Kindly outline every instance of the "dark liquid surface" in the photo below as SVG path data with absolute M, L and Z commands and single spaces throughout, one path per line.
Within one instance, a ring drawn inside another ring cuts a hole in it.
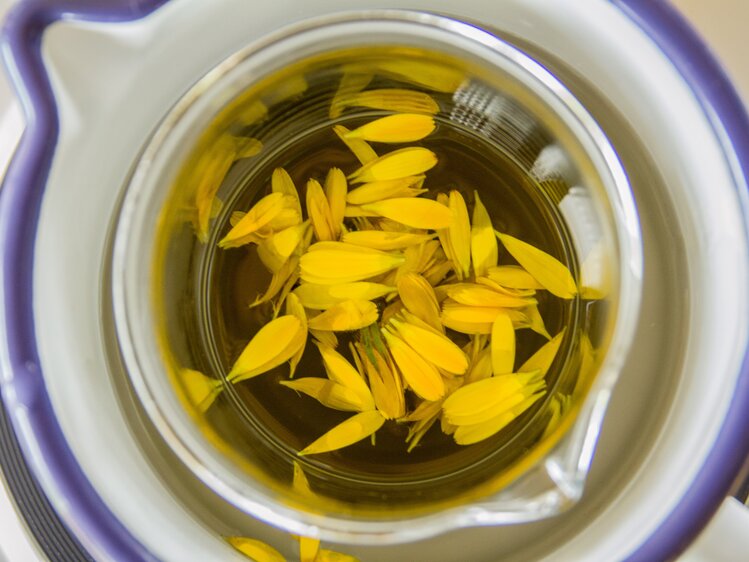
M 428 139 L 419 143 L 437 153 L 439 164 L 428 173 L 424 187 L 429 188 L 428 198 L 455 188 L 462 192 L 470 210 L 477 190 L 497 230 L 516 236 L 568 262 L 557 219 L 541 192 L 515 162 L 481 138 L 443 121 Z M 338 451 L 311 456 L 305 460 L 324 473 L 349 480 L 382 484 L 425 481 L 453 477 L 490 457 L 514 451 L 507 459 L 508 463 L 531 444 L 515 435 L 537 408 L 532 409 L 491 439 L 467 447 L 459 446 L 435 424 L 414 450 L 407 453 L 408 425 L 389 420 L 376 434 L 376 447 L 367 439 Z M 292 459 L 298 451 L 353 414 L 329 409 L 312 398 L 281 386 L 278 381 L 288 379 L 288 364 L 236 385 L 229 386 L 207 415 L 213 424 L 238 450 L 256 448 L 258 439 Z M 251 337 L 273 317 L 270 304 L 252 308 L 247 306 L 263 292 L 272 277 L 258 258 L 254 245 L 229 250 L 213 249 L 206 254 L 201 299 L 202 343 L 211 364 L 207 371 L 226 374 Z M 282 166 L 289 172 L 304 202 L 306 181 L 313 177 L 322 183 L 330 167 L 337 166 L 348 175 L 360 166 L 329 126 L 317 130 L 279 150 L 251 169 L 237 198 L 220 215 L 219 235 L 226 233 L 230 211 L 245 211 L 269 191 L 272 169 Z M 541 291 L 538 305 L 550 334 L 558 333 L 570 320 L 570 305 Z M 326 377 L 320 355 L 310 338 L 295 377 Z M 517 331 L 517 366 L 546 341 L 528 329 Z M 349 358 L 348 345 L 354 334 L 339 334 L 339 351 Z M 500 246 L 500 264 L 516 263 Z M 460 346 L 468 341 L 467 336 L 448 332 Z M 394 148 L 384 145 L 373 145 L 380 155 Z M 343 123 L 350 128 L 360 125 L 361 119 Z

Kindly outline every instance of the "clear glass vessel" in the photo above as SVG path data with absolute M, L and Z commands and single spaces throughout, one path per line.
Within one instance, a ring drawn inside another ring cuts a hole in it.
M 124 195 L 113 251 L 112 287 L 118 343 L 137 395 L 165 441 L 207 486 L 244 512 L 291 532 L 342 542 L 374 543 L 416 540 L 458 527 L 524 522 L 556 514 L 572 506 L 582 493 L 609 396 L 632 341 L 640 301 L 642 262 L 639 222 L 627 178 L 611 145 L 589 114 L 558 80 L 526 55 L 482 29 L 438 15 L 401 11 L 343 14 L 290 27 L 229 57 L 187 92 L 157 128 L 140 159 Z M 481 191 L 491 215 L 503 217 L 496 228 L 512 228 L 501 208 L 511 206 L 520 222 L 572 271 L 583 296 L 557 306 L 549 329 L 554 333 L 566 327 L 561 347 L 547 378 L 548 394 L 497 437 L 470 447 L 445 450 L 427 445 L 411 456 L 374 460 L 366 455 L 321 459 L 296 456 L 309 428 L 302 415 L 278 415 L 284 406 L 255 398 L 261 386 L 248 391 L 225 382 L 239 328 L 251 321 L 249 308 L 234 316 L 226 311 L 258 293 L 259 266 L 251 261 L 230 261 L 216 245 L 235 211 L 255 200 L 277 163 L 309 173 L 317 173 L 321 147 L 327 147 L 325 166 L 343 157 L 323 136 L 335 123 L 351 126 L 384 113 L 359 107 L 330 111 L 341 94 L 341 77 L 355 78 L 374 73 L 388 86 L 428 91 L 440 105 L 435 148 L 457 163 L 455 180 L 497 185 Z M 195 375 L 222 390 L 221 402 L 207 410 L 195 401 Z M 292 485 L 294 460 L 302 465 L 313 492 L 303 493 Z M 218 272 L 233 271 L 242 281 L 223 293 L 216 290 Z M 208 193 L 222 204 L 200 205 Z

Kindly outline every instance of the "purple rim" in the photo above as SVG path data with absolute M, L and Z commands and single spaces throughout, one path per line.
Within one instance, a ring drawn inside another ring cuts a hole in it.
M 127 530 L 108 509 L 85 476 L 72 453 L 57 422 L 41 373 L 35 338 L 32 296 L 33 255 L 36 227 L 45 186 L 51 165 L 59 130 L 58 117 L 53 94 L 43 64 L 41 52 L 42 36 L 47 26 L 62 18 L 112 22 L 126 21 L 144 17 L 167 0 L 27 0 L 18 3 L 8 16 L 2 34 L 3 53 L 25 112 L 26 129 L 6 174 L 0 198 L 0 264 L 0 286 L 6 342 L 4 361 L 10 369 L 2 386 L 2 396 L 26 458 L 39 479 L 55 489 L 55 495 L 64 499 L 64 510 L 60 515 L 94 557 L 101 560 L 148 561 L 156 559 Z
M 7 20 L 2 38 L 3 52 L 25 110 L 27 128 L 7 172 L 0 200 L 0 261 L 0 282 L 6 339 L 6 360 L 11 370 L 1 393 L 26 455 L 38 476 L 54 487 L 66 504 L 65 520 L 89 549 L 103 558 L 115 560 L 153 560 L 153 556 L 137 542 L 107 508 L 83 474 L 64 438 L 45 388 L 36 347 L 32 303 L 33 246 L 40 207 L 58 136 L 58 118 L 51 88 L 44 69 L 41 54 L 41 38 L 47 26 L 63 17 L 108 22 L 134 20 L 149 14 L 168 0 L 27 0 L 16 6 Z M 736 156 L 745 177 L 749 177 L 749 118 L 735 90 L 712 55 L 678 12 L 663 0 L 610 0 L 654 39 L 689 83 L 718 130 L 724 131 L 732 142 L 723 148 Z M 735 394 L 712 452 L 679 505 L 629 559 L 635 561 L 666 560 L 679 554 L 703 528 L 730 490 L 749 454 L 749 358 L 745 360 Z
M 738 94 L 720 65 L 702 40 L 679 12 L 666 0 L 611 0 L 617 6 L 648 34 L 678 69 L 697 97 L 720 139 L 725 139 L 723 150 L 735 157 L 741 170 L 735 179 L 738 189 L 749 189 L 749 116 Z M 749 459 L 749 355 L 745 356 L 737 385 L 722 427 L 710 453 L 695 479 L 676 507 L 657 529 L 629 558 L 630 562 L 647 562 L 671 559 L 684 551 L 706 525 L 736 483 L 736 479 Z M 744 215 L 749 217 L 749 210 L 744 202 Z

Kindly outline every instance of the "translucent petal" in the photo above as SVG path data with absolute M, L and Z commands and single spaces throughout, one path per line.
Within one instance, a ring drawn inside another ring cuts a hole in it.
M 355 393 L 359 398 L 362 404 L 364 410 L 370 410 L 375 408 L 374 400 L 368 386 L 362 376 L 354 366 L 344 357 L 332 348 L 323 344 L 318 345 L 326 371 L 330 380 L 339 384 Z
M 422 175 L 409 176 L 392 180 L 388 180 L 366 183 L 348 192 L 347 197 L 347 202 L 352 205 L 360 205 L 396 197 L 415 197 L 427 191 L 426 189 L 420 189 L 426 176 Z
M 249 305 L 251 308 L 273 299 L 283 288 L 288 281 L 293 279 L 292 284 L 298 279 L 298 272 L 299 258 L 295 256 L 291 256 L 273 275 L 265 293 L 257 298 L 254 302 Z
M 503 286 L 512 289 L 543 289 L 544 287 L 529 273 L 524 269 L 518 265 L 500 265 L 490 268 L 487 272 L 487 277 Z
M 299 536 L 300 552 L 300 562 L 316 562 L 320 549 L 320 540 L 315 538 Z
M 426 93 L 403 89 L 378 89 L 365 91 L 345 96 L 344 103 L 348 106 L 356 106 L 395 112 L 435 114 L 439 111 L 439 107 L 435 100 Z
M 334 239 L 332 224 L 333 221 L 330 207 L 321 185 L 315 179 L 310 179 L 307 184 L 306 201 L 307 212 L 312 224 L 317 241 L 329 241 Z
M 470 273 L 471 257 L 471 230 L 470 221 L 465 201 L 462 195 L 456 190 L 452 190 L 449 194 L 448 205 L 452 218 L 451 222 L 448 229 L 448 233 L 453 254 L 459 277 L 464 279 L 468 277 Z
M 322 313 L 309 320 L 309 327 L 316 330 L 341 331 L 348 331 L 357 330 L 368 326 L 378 320 L 378 313 L 376 305 L 370 301 L 354 300 L 348 300 L 333 306 Z
M 197 214 L 197 222 L 196 229 L 198 237 L 203 242 L 207 241 L 210 219 L 212 214 L 214 198 L 234 161 L 236 153 L 232 145 L 225 142 L 219 144 L 212 150 L 207 152 L 204 158 L 199 161 L 196 172 L 200 176 L 195 189 L 195 202 Z
M 303 239 L 309 224 L 306 222 L 301 224 L 289 227 L 279 232 L 272 233 L 269 237 L 258 243 L 258 254 L 260 258 L 269 270 L 274 273 L 280 270 L 283 265 L 295 251 Z
M 404 391 L 400 377 L 394 365 L 387 361 L 377 350 L 371 349 L 368 354 L 361 344 L 357 348 L 353 348 L 354 357 L 359 359 L 360 368 L 366 375 L 377 408 L 386 419 L 397 419 L 405 415 L 405 400 Z
M 407 310 L 432 327 L 442 332 L 444 331 L 440 317 L 440 307 L 433 289 L 427 280 L 423 277 L 415 273 L 409 273 L 400 277 L 397 282 L 398 291 L 400 298 Z
M 491 419 L 479 424 L 462 426 L 458 427 L 454 434 L 455 442 L 461 445 L 470 445 L 481 441 L 497 433 L 530 407 L 534 403 L 543 396 L 543 392 L 533 395 L 511 409 L 510 411 L 504 412 Z
M 496 266 L 498 258 L 498 249 L 497 240 L 494 234 L 493 227 L 490 217 L 480 198 L 477 190 L 474 195 L 475 202 L 474 204 L 471 234 L 471 254 L 475 276 L 479 277 L 485 275 L 488 268 Z
M 382 250 L 394 250 L 403 249 L 407 247 L 420 244 L 431 239 L 434 235 L 426 234 L 407 233 L 399 232 L 392 232 L 371 230 L 369 231 L 355 231 L 346 233 L 342 239 L 345 242 L 356 245 Z
M 364 210 L 361 206 L 355 205 L 347 205 L 344 214 L 345 218 L 379 217 L 379 215 L 371 211 Z
M 362 183 L 402 178 L 421 174 L 435 166 L 437 162 L 437 157 L 432 151 L 421 147 L 407 147 L 390 152 L 364 165 L 351 175 L 350 179 L 356 183 Z
M 470 366 L 465 378 L 465 384 L 468 384 L 491 377 L 493 372 L 491 348 L 487 347 L 480 352 Z
M 454 93 L 465 79 L 464 74 L 457 70 L 448 68 L 444 65 L 426 61 L 391 59 L 382 59 L 377 61 L 369 61 L 347 65 L 347 70 L 352 71 L 356 69 L 373 71 L 388 78 L 394 78 L 413 85 L 445 93 Z
M 344 218 L 348 188 L 345 176 L 341 170 L 334 167 L 329 170 L 325 180 L 325 192 L 328 202 L 330 211 L 332 238 L 337 240 L 341 234 L 341 229 Z
M 286 559 L 275 549 L 269 545 L 259 540 L 243 537 L 226 537 L 227 542 L 234 548 L 254 562 L 286 562 Z
M 568 268 L 555 258 L 531 245 L 509 235 L 497 233 L 497 235 L 507 250 L 527 272 L 531 274 L 543 287 L 558 297 L 568 299 L 573 298 L 577 293 L 576 284 Z
M 287 77 L 281 82 L 275 84 L 272 90 L 266 91 L 263 95 L 263 100 L 268 106 L 272 106 L 299 96 L 307 90 L 308 86 L 307 79 L 301 74 L 296 74 Z
M 273 320 L 261 328 L 249 342 L 235 363 L 227 377 L 230 382 L 239 382 L 263 373 L 283 363 L 293 357 L 306 341 L 306 333 L 299 319 L 290 315 L 285 315 Z
M 373 78 L 373 73 L 366 70 L 356 70 L 352 72 L 344 72 L 341 78 L 337 91 L 333 98 L 329 112 L 330 118 L 334 119 L 340 116 L 343 111 L 347 106 L 347 99 L 352 95 L 366 88 Z
M 366 408 L 364 403 L 358 395 L 353 391 L 339 384 L 329 380 L 315 377 L 306 377 L 295 380 L 285 381 L 280 381 L 281 385 L 303 393 L 317 400 L 325 406 L 336 410 L 361 412 L 372 408 Z
M 459 347 L 443 334 L 406 322 L 393 319 L 391 324 L 403 340 L 426 360 L 449 373 L 462 375 L 468 369 L 468 359 Z
M 357 414 L 336 426 L 299 453 L 301 455 L 317 454 L 340 449 L 355 443 L 375 433 L 385 423 L 385 419 L 377 410 L 363 412 Z
M 303 283 L 294 290 L 304 307 L 317 310 L 325 310 L 346 300 L 375 300 L 393 292 L 395 288 L 384 284 L 367 282 L 355 282 L 335 285 L 323 285 L 308 283 Z
M 237 247 L 255 240 L 257 232 L 269 225 L 273 218 L 284 210 L 284 195 L 280 193 L 272 193 L 264 197 L 253 206 L 219 243 L 219 247 L 226 248 Z
M 403 263 L 404 259 L 402 255 L 384 252 L 343 243 L 333 243 L 324 246 L 319 243 L 311 246 L 306 254 L 301 257 L 300 263 L 302 279 L 309 283 L 328 284 L 336 284 L 353 282 L 363 280 L 386 272 L 397 267 Z
M 476 277 L 476 283 L 489 288 L 498 293 L 513 297 L 525 298 L 526 297 L 535 297 L 537 291 L 534 289 L 528 289 L 508 288 L 487 277 Z
M 461 305 L 445 304 L 442 309 L 441 320 L 445 327 L 469 334 L 487 334 L 491 333 L 492 325 L 497 316 L 503 312 L 501 308 L 478 307 Z
M 348 139 L 357 138 L 372 142 L 397 143 L 413 142 L 421 140 L 433 132 L 435 128 L 434 119 L 429 115 L 410 113 L 399 113 L 374 120 L 350 132 L 346 135 Z
M 314 562 L 360 562 L 358 558 L 350 555 L 326 549 L 320 549 L 316 557 Z
M 293 476 L 292 485 L 296 493 L 305 496 L 313 496 L 314 492 L 312 491 L 307 477 L 300 463 L 296 461 L 293 461 Z
M 292 198 L 294 202 L 292 205 L 295 208 L 301 217 L 302 211 L 301 202 L 299 198 L 298 192 L 291 178 L 284 168 L 275 168 L 272 174 L 271 185 L 272 192 L 281 193 Z
M 432 285 L 435 286 L 439 284 L 453 268 L 453 262 L 441 262 L 427 269 L 423 273 L 424 278 Z
M 193 405 L 202 413 L 207 411 L 220 393 L 223 388 L 222 381 L 207 376 L 201 372 L 195 370 L 183 368 L 179 372 L 179 378 L 190 402 Z
M 550 340 L 551 336 L 546 329 L 544 321 L 540 313 L 537 305 L 532 305 L 523 309 L 523 312 L 528 319 L 528 327 L 535 332 Z
M 565 331 L 564 329 L 545 344 L 524 363 L 518 370 L 520 372 L 540 371 L 544 376 L 547 373 L 553 362 L 564 338 Z
M 297 297 L 292 293 L 287 296 L 286 301 L 286 314 L 295 316 L 300 322 L 305 335 L 305 341 L 297 352 L 290 358 L 290 378 L 293 378 L 297 366 L 304 352 L 306 344 L 306 338 L 308 326 L 306 313 L 304 308 Z
M 240 138 L 237 143 L 237 150 L 235 158 L 238 159 L 250 158 L 260 153 L 263 147 L 262 141 L 252 138 Z
M 506 374 L 514 372 L 515 352 L 515 330 L 512 321 L 506 313 L 500 313 L 493 323 L 491 337 L 491 348 L 492 368 L 495 376 Z
M 336 125 L 332 128 L 336 134 L 344 143 L 359 161 L 363 166 L 379 159 L 377 154 L 366 141 L 359 139 L 349 139 L 345 137 L 350 131 L 341 125 Z
M 372 212 L 413 228 L 426 229 L 441 229 L 450 225 L 452 217 L 449 209 L 432 200 L 421 198 L 393 198 L 360 206 L 365 210 Z
M 309 329 L 309 333 L 316 339 L 316 343 L 321 343 L 335 349 L 338 347 L 338 341 L 337 337 L 334 332 Z
M 446 392 L 445 384 L 438 370 L 430 363 L 423 359 L 421 355 L 415 351 L 400 338 L 385 330 L 383 334 L 387 342 L 390 352 L 404 379 L 413 392 L 426 400 L 434 401 L 440 399 Z
M 470 306 L 492 307 L 499 308 L 524 308 L 531 304 L 535 304 L 535 299 L 521 298 L 502 294 L 492 290 L 482 285 L 469 283 L 458 283 L 443 286 L 445 291 L 448 296 L 458 303 Z

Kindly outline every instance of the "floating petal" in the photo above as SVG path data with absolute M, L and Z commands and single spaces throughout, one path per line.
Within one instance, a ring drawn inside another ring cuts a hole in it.
M 527 272 L 531 274 L 542 286 L 553 294 L 561 298 L 568 299 L 572 298 L 578 293 L 575 281 L 567 267 L 555 258 L 533 246 L 509 235 L 497 233 L 497 235 L 507 250 Z
M 330 211 L 332 238 L 337 240 L 340 236 L 346 206 L 347 192 L 348 189 L 345 175 L 336 167 L 330 169 L 325 180 L 325 192 L 328 202 Z
M 297 190 L 291 178 L 284 168 L 275 168 L 272 174 L 271 185 L 272 192 L 281 193 L 292 198 L 294 200 L 293 207 L 299 214 L 300 217 L 302 214 L 302 209 L 301 204 Z
M 268 286 L 265 293 L 257 298 L 254 302 L 249 305 L 251 308 L 257 306 L 274 298 L 284 287 L 288 281 L 293 280 L 292 285 L 298 278 L 298 273 L 299 257 L 293 256 L 286 261 L 276 273 L 274 273 Z
M 396 250 L 403 249 L 409 246 L 418 245 L 431 239 L 434 235 L 426 234 L 409 233 L 370 230 L 368 231 L 355 231 L 346 233 L 341 240 L 347 243 L 382 250 Z
M 249 342 L 235 363 L 227 377 L 230 382 L 234 383 L 251 378 L 268 371 L 289 360 L 304 346 L 306 339 L 306 333 L 299 319 L 291 315 L 285 315 L 273 320 L 261 328 Z
M 372 349 L 368 352 L 360 344 L 358 348 L 351 348 L 355 358 L 359 358 L 360 368 L 366 375 L 376 407 L 386 419 L 399 419 L 405 414 L 405 397 L 400 375 L 393 364 L 386 360 L 377 350 Z
M 514 289 L 544 289 L 544 287 L 529 273 L 519 266 L 513 265 L 504 265 L 489 268 L 487 272 L 487 277 L 493 281 L 504 287 Z
M 347 420 L 336 426 L 299 453 L 301 455 L 317 454 L 332 451 L 346 447 L 374 434 L 384 424 L 385 419 L 378 411 L 374 410 L 360 413 L 355 415 Z
M 400 113 L 376 119 L 346 134 L 347 139 L 361 139 L 372 142 L 395 143 L 415 142 L 423 139 L 433 132 L 436 126 L 433 118 L 429 115 L 410 113 Z
M 320 540 L 315 538 L 300 536 L 299 537 L 300 562 L 316 562 L 320 549 Z
M 423 277 L 415 273 L 409 273 L 400 277 L 397 283 L 398 291 L 400 298 L 407 310 L 436 330 L 445 332 L 440 319 L 440 307 L 433 289 L 427 280 Z
M 394 287 L 378 283 L 364 282 L 355 282 L 335 285 L 323 285 L 308 283 L 303 283 L 294 290 L 304 307 L 317 310 L 325 310 L 347 300 L 361 300 L 368 301 L 377 299 L 395 291 Z
M 437 103 L 432 97 L 425 93 L 404 89 L 394 89 L 378 89 L 365 91 L 345 96 L 342 101 L 348 106 L 356 106 L 395 112 L 412 113 L 435 114 L 440 110 Z
M 354 391 L 330 380 L 314 377 L 306 377 L 295 380 L 285 381 L 280 381 L 281 385 L 303 393 L 317 400 L 325 406 L 336 410 L 361 412 L 370 409 Z
M 329 114 L 331 120 L 339 117 L 348 104 L 347 99 L 351 96 L 364 89 L 371 81 L 373 77 L 373 73 L 365 70 L 360 70 L 352 72 L 345 72 L 342 77 L 335 95 L 334 95 Z
M 449 209 L 432 200 L 421 198 L 393 198 L 363 205 L 361 208 L 411 227 L 421 229 L 440 229 L 445 228 L 451 224 L 452 216 Z
M 348 192 L 347 197 L 347 202 L 351 205 L 360 205 L 397 197 L 415 197 L 427 191 L 426 189 L 421 189 L 425 178 L 424 174 L 415 176 L 409 176 L 392 180 L 388 180 L 366 183 Z
M 334 239 L 332 224 L 333 221 L 330 207 L 321 185 L 315 179 L 310 179 L 307 184 L 306 201 L 307 211 L 313 227 L 315 235 L 318 241 L 329 241 Z
M 280 193 L 272 193 L 264 197 L 253 206 L 219 243 L 219 246 L 223 248 L 231 248 L 258 241 L 258 233 L 264 228 L 280 213 L 284 210 L 284 195 Z
M 564 329 L 545 344 L 524 363 L 518 370 L 518 372 L 523 372 L 540 371 L 545 376 L 552 364 L 557 354 L 562 342 L 565 333 Z
M 465 201 L 462 195 L 456 190 L 452 190 L 449 194 L 448 205 L 452 218 L 448 231 L 451 246 L 459 278 L 466 278 L 470 275 L 471 255 L 471 230 L 470 221 Z
M 357 330 L 368 326 L 378 320 L 378 313 L 376 305 L 370 301 L 356 300 L 348 300 L 341 303 L 337 304 L 315 317 L 309 320 L 309 327 L 316 330 L 341 331 L 348 331 Z
M 359 139 L 348 139 L 346 136 L 350 131 L 341 125 L 335 125 L 333 129 L 335 133 L 344 143 L 359 161 L 363 165 L 365 165 L 375 161 L 378 159 L 378 155 L 366 141 Z
M 529 397 L 509 410 L 500 414 L 493 418 L 479 424 L 462 426 L 458 427 L 454 434 L 454 438 L 457 444 L 464 445 L 468 445 L 476 443 L 488 438 L 497 433 L 521 414 L 540 398 L 544 395 L 544 392 L 540 392 Z
M 205 413 L 213 403 L 223 388 L 222 381 L 207 376 L 201 372 L 195 370 L 183 368 L 179 370 L 179 379 L 191 404 L 195 406 L 201 413 Z
M 261 260 L 271 272 L 275 273 L 279 271 L 303 240 L 309 224 L 305 222 L 301 224 L 289 227 L 273 234 L 258 243 L 258 254 Z
M 493 373 L 491 347 L 487 347 L 482 350 L 471 364 L 465 378 L 465 384 L 468 384 L 491 377 Z
M 470 306 L 505 308 L 523 308 L 536 303 L 535 299 L 520 298 L 499 293 L 488 288 L 482 285 L 469 283 L 457 283 L 455 284 L 442 285 L 443 289 L 448 296 L 458 303 Z
M 359 398 L 363 406 L 363 410 L 371 410 L 375 408 L 375 404 L 370 390 L 362 376 L 354 366 L 339 353 L 332 348 L 323 344 L 318 345 L 326 371 L 330 380 L 354 392 Z
M 534 304 L 523 309 L 523 312 L 526 316 L 528 320 L 528 327 L 535 332 L 550 340 L 551 336 L 546 329 L 544 321 L 538 309 L 538 305 Z
M 351 175 L 350 179 L 356 183 L 362 183 L 395 179 L 422 174 L 437 164 L 437 156 L 431 151 L 422 147 L 407 147 L 386 154 L 364 165 Z
M 227 542 L 234 548 L 254 562 L 286 562 L 286 559 L 275 549 L 269 545 L 261 541 L 244 537 L 226 537 Z
M 480 199 L 477 190 L 474 195 L 475 202 L 474 204 L 471 234 L 471 254 L 475 277 L 484 276 L 487 272 L 488 268 L 496 266 L 498 258 L 498 246 L 490 216 Z
M 292 293 L 287 296 L 286 303 L 286 314 L 295 316 L 300 322 L 305 335 L 305 342 L 290 360 L 290 378 L 293 378 L 297 366 L 304 352 L 306 344 L 306 337 L 308 325 L 305 309 L 297 297 L 297 296 Z
M 309 251 L 301 257 L 300 263 L 302 279 L 307 282 L 327 285 L 355 282 L 379 275 L 397 267 L 403 263 L 404 259 L 403 255 L 374 250 L 340 242 L 324 244 L 319 243 L 310 246 Z
M 334 332 L 327 331 L 323 331 L 310 329 L 309 332 L 316 340 L 316 343 L 320 343 L 328 346 L 334 349 L 338 348 L 338 341 L 337 337 Z
M 465 373 L 468 367 L 468 359 L 460 348 L 442 333 L 428 329 L 406 322 L 393 319 L 391 324 L 403 340 L 426 360 L 449 373 L 461 375 Z
M 400 338 L 385 330 L 383 334 L 387 342 L 390 352 L 404 379 L 410 388 L 418 395 L 426 400 L 434 401 L 440 399 L 446 392 L 445 384 L 438 370 L 432 364 L 427 361 Z
M 498 315 L 493 324 L 491 336 L 491 355 L 493 372 L 495 376 L 506 374 L 514 372 L 515 350 L 515 330 L 512 321 L 506 313 L 503 313 Z

